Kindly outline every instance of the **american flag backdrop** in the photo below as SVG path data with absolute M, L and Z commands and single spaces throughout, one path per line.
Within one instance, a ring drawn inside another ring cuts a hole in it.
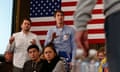
M 65 15 L 65 24 L 66 24 L 73 27 L 73 14 L 76 8 L 76 4 L 78 0 L 31 0 L 30 3 L 30 17 L 32 21 L 32 25 L 31 30 L 32 32 L 37 34 L 38 35 L 39 35 L 40 42 L 43 44 L 46 37 L 46 36 L 48 29 L 49 29 L 56 25 L 55 22 L 53 15 L 55 10 L 60 9 L 64 11 Z M 104 17 L 102 9 L 103 11 L 103 4 L 102 0 L 98 0 L 96 5 L 92 13 L 93 13 L 92 21 L 88 22 L 88 33 L 89 33 L 88 35 L 89 43 L 93 44 L 98 43 L 105 43 L 104 27 Z

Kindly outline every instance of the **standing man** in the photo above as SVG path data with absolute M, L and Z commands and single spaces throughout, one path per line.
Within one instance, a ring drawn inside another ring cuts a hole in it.
M 21 26 L 21 30 L 22 28 L 21 32 L 14 33 L 11 38 L 10 37 L 9 43 L 7 47 L 7 51 L 14 53 L 13 54 L 13 66 L 14 64 L 13 72 L 24 72 L 22 71 L 23 69 L 22 70 L 24 63 L 28 60 L 29 60 L 28 54 L 27 53 L 27 49 L 29 45 L 34 44 L 32 45 L 37 44 L 39 46 L 40 50 L 42 50 L 41 45 L 40 46 L 39 42 L 37 38 L 37 35 L 34 34 L 30 32 L 31 24 L 31 20 L 29 18 L 25 18 L 22 23 Z
M 68 62 L 66 63 L 70 63 L 72 59 L 72 58 L 74 55 L 75 50 L 76 46 L 75 45 L 74 36 L 75 30 L 73 28 L 69 27 L 64 24 L 64 12 L 60 10 L 58 10 L 54 13 L 54 17 L 56 21 L 56 27 L 52 28 L 53 29 L 48 30 L 47 37 L 45 41 L 45 46 L 51 42 L 54 44 L 54 48 L 55 48 L 59 56 L 65 58 L 65 60 Z
M 104 13 L 106 17 L 105 22 L 105 30 L 106 38 L 107 52 L 107 56 L 109 68 L 110 70 L 108 71 L 113 72 L 120 72 L 120 68 L 119 70 L 120 64 L 120 31 L 119 33 L 120 29 L 120 19 L 119 21 L 120 17 L 120 0 L 104 0 Z M 78 2 L 76 10 L 74 15 L 74 19 L 75 23 L 74 24 L 77 30 L 76 33 L 76 41 L 78 42 L 76 42 L 78 47 L 81 48 L 85 49 L 85 51 L 87 47 L 88 49 L 87 36 L 87 23 L 91 18 L 92 11 L 95 5 L 97 0 L 79 0 L 79 2 Z

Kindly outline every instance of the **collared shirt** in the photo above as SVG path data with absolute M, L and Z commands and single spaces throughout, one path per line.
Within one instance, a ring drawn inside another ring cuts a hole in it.
M 10 51 L 13 52 L 13 56 L 14 54 L 13 59 L 13 64 L 14 66 L 19 68 L 23 68 L 24 63 L 28 60 L 29 60 L 28 54 L 27 53 L 27 49 L 29 45 L 31 45 L 30 41 L 33 39 L 37 40 L 36 41 L 36 43 L 39 47 L 41 51 L 42 50 L 41 46 L 37 38 L 37 35 L 34 34 L 30 32 L 26 35 L 27 34 L 25 34 L 21 31 L 22 32 L 14 33 L 13 36 L 15 39 L 13 43 L 12 44 L 8 44 L 7 49 L 6 51 Z
M 71 27 L 69 27 L 65 25 L 64 26 L 62 29 L 55 27 L 49 30 L 48 31 L 47 36 L 45 42 L 45 46 L 50 43 L 52 38 L 52 34 L 55 32 L 58 37 L 53 40 L 53 42 L 55 46 L 55 48 L 58 53 L 61 57 L 64 57 L 68 59 L 68 61 L 71 61 L 72 57 L 74 54 L 76 46 L 75 43 L 74 38 L 75 30 Z

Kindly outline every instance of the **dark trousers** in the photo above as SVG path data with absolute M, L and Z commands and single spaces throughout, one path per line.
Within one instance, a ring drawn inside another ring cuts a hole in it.
M 17 67 L 13 67 L 13 72 L 23 72 L 23 69 Z
M 109 69 L 110 72 L 120 72 L 120 11 L 117 12 L 112 14 L 107 17 L 105 21 L 105 27 L 106 39 L 107 57 L 108 61 Z

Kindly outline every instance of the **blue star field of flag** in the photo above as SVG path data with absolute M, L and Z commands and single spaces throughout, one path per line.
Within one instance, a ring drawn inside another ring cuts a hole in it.
M 61 0 L 31 0 L 30 3 L 30 17 L 44 17 L 53 16 L 54 12 L 55 11 L 59 9 L 60 11 L 61 7 Z

